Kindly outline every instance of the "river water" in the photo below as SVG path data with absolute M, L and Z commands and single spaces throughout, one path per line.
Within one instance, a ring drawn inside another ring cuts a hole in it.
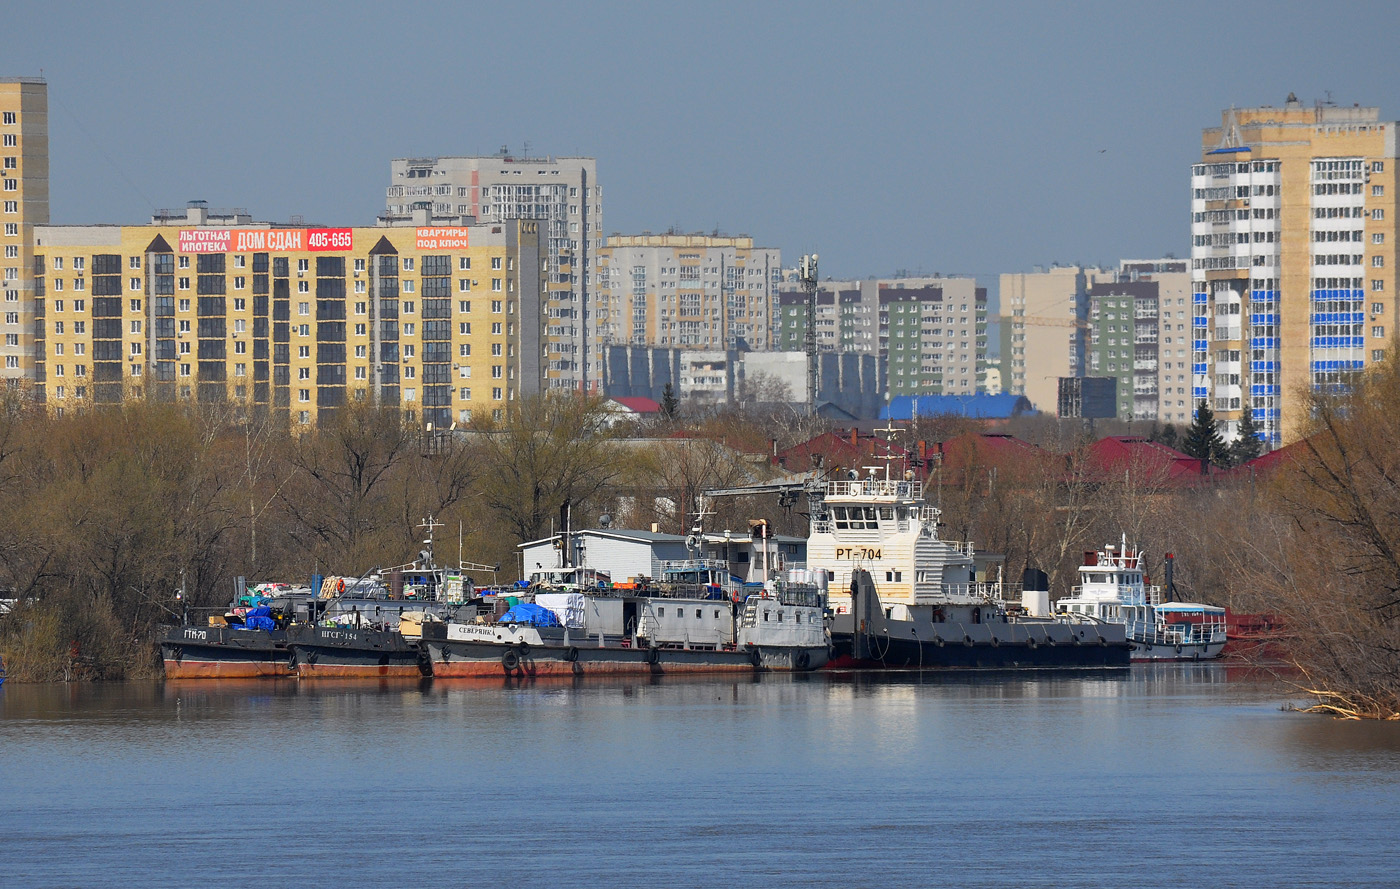
M 841 675 L 523 685 L 447 682 L 334 685 L 290 681 L 0 687 L 0 886 L 483 886 L 1196 887 L 1395 886 L 1400 880 L 1393 852 L 1400 832 L 1400 725 L 1351 723 L 1281 711 L 1289 689 L 1243 670 L 1217 665 L 1142 666 L 1115 673 Z

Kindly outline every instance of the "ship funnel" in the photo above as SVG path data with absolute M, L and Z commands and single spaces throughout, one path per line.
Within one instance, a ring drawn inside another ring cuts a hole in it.
M 1023 572 L 1022 606 L 1031 617 L 1044 617 L 1050 615 L 1049 587 L 1048 575 L 1040 569 L 1030 568 Z

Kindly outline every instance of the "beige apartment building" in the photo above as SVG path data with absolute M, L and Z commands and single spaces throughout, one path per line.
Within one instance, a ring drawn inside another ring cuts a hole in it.
M 1344 388 L 1351 376 L 1384 357 L 1397 327 L 1395 299 L 1397 122 L 1380 120 L 1379 108 L 1320 103 L 1308 108 L 1290 94 L 1283 106 L 1225 110 L 1220 126 L 1202 130 L 1202 160 L 1191 168 L 1193 342 L 1192 347 L 1193 399 L 1209 399 L 1229 438 L 1235 436 L 1246 406 L 1270 443 L 1286 443 L 1299 435 L 1306 417 L 1303 398 L 1308 390 Z
M 504 149 L 497 155 L 393 159 L 382 222 L 428 226 L 451 226 L 504 223 L 520 219 L 539 221 L 548 267 L 546 274 L 547 302 L 543 349 L 547 387 L 599 392 L 601 383 L 602 351 L 594 310 L 596 261 L 602 246 L 602 188 L 597 182 L 596 159 L 583 157 L 535 157 L 513 154 Z
M 751 237 L 667 234 L 659 235 L 608 236 L 597 258 L 596 310 L 598 337 L 603 345 L 638 345 L 720 350 L 743 348 L 766 350 L 776 347 L 777 289 L 782 277 L 781 253 L 777 248 L 756 247 Z
M 1056 409 L 1059 377 L 1083 376 L 1088 337 L 1089 289 L 1096 284 L 1115 280 L 1116 274 L 1111 270 L 1070 265 L 1038 269 L 1031 273 L 1002 274 L 999 279 L 1000 295 L 1003 386 L 1008 393 L 1026 396 L 1037 410 L 1051 413 Z
M 3 343 L 0 347 L 0 376 L 7 388 L 22 388 L 34 376 L 36 356 L 34 338 L 36 317 L 32 275 L 34 226 L 49 223 L 49 158 L 47 124 L 47 84 L 40 78 L 0 78 L 0 188 L 3 259 L 0 263 L 0 283 L 3 287 Z

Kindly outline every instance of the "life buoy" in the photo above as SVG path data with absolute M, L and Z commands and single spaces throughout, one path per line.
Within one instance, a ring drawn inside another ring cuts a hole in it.
M 345 583 L 343 578 L 338 578 L 336 589 L 337 593 L 343 594 L 345 590 Z
M 571 645 L 565 652 L 563 657 L 566 662 L 576 662 L 578 658 L 578 649 Z
M 501 662 L 504 669 L 509 672 L 517 669 L 520 663 L 520 656 L 515 650 L 508 650 L 502 656 Z
M 796 667 L 800 670 L 806 670 L 810 664 L 810 655 L 804 651 L 798 654 L 796 660 Z

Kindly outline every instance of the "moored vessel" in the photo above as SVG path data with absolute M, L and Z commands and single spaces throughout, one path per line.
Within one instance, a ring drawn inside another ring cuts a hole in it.
M 425 626 L 423 640 L 434 677 L 527 678 L 621 674 L 666 674 L 814 670 L 826 664 L 829 647 L 820 591 L 814 585 L 773 581 L 740 585 L 730 575 L 724 561 L 696 559 L 665 563 L 661 583 L 629 583 L 622 587 L 575 586 L 558 591 L 535 585 L 534 604 L 552 616 L 544 622 L 521 622 L 508 612 L 500 621 L 457 621 Z
M 1082 616 L 1049 614 L 1043 571 L 1027 572 L 1032 582 L 1019 603 L 1008 601 L 999 558 L 979 557 L 972 543 L 942 540 L 938 534 L 939 509 L 924 503 L 922 484 L 907 473 L 905 479 L 877 478 L 872 467 L 869 477 L 821 481 L 807 485 L 811 530 L 807 546 L 808 569 L 826 569 L 831 575 L 832 667 L 896 669 L 960 668 L 1121 667 L 1128 664 L 1129 648 L 1123 626 Z
M 1072 589 L 1072 595 L 1056 602 L 1057 609 L 1068 615 L 1078 615 L 1123 625 L 1129 641 L 1132 661 L 1191 661 L 1217 658 L 1223 654 L 1227 641 L 1226 611 L 1222 607 L 1190 602 L 1163 602 L 1162 588 L 1148 583 L 1140 551 L 1128 545 L 1125 537 L 1120 545 L 1108 544 L 1100 550 L 1086 552 L 1078 571 L 1080 583 Z M 1171 577 L 1173 562 L 1169 553 L 1165 563 L 1165 584 L 1168 591 L 1173 589 Z

